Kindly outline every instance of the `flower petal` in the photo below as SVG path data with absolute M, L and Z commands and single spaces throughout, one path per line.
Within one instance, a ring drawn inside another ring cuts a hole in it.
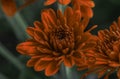
M 4 13 L 8 16 L 12 16 L 16 13 L 17 9 L 16 5 L 15 0 L 1 0 L 2 10 L 3 8 Z
M 45 70 L 45 75 L 47 76 L 51 76 L 57 73 L 59 69 L 58 62 L 56 61 L 51 61 L 53 62 L 49 63 Z
M 94 7 L 95 5 L 93 1 L 89 0 L 79 0 L 80 4 L 80 5 L 90 7 Z
M 34 37 L 34 28 L 32 27 L 28 27 L 26 30 L 28 34 L 32 37 Z
M 70 56 L 68 57 L 64 57 L 64 62 L 65 66 L 70 67 L 71 67 L 75 64 L 74 59 Z
M 39 56 L 35 56 L 37 57 L 33 57 L 27 62 L 27 66 L 30 67 L 34 66 L 36 63 L 40 58 Z
M 29 42 L 31 41 L 28 42 L 24 42 L 18 45 L 16 49 L 18 49 L 16 50 L 22 54 L 27 55 L 33 55 L 38 53 L 38 50 L 37 52 L 36 48 L 38 45 L 38 43 L 34 42 Z
M 66 5 L 70 3 L 72 1 L 70 0 L 58 0 L 59 3 L 63 5 Z
M 85 17 L 86 17 L 86 16 L 90 18 L 93 17 L 93 12 L 91 8 L 84 6 L 83 6 L 79 9 L 81 9 L 82 16 Z
M 46 5 L 44 6 L 50 5 L 56 2 L 56 0 L 49 0 L 45 1 L 44 5 Z
M 35 71 L 41 71 L 45 69 L 49 64 L 51 61 L 45 61 L 39 60 L 35 65 L 34 67 Z

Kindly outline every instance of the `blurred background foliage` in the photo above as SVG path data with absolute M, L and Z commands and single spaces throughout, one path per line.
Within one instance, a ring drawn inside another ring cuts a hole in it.
M 40 13 L 43 8 L 54 8 L 55 10 L 57 9 L 57 5 L 56 3 L 50 6 L 43 6 L 43 2 L 46 0 L 39 0 L 39 1 L 32 4 L 28 6 L 22 10 L 18 12 L 17 13 L 15 16 L 11 17 L 7 17 L 3 12 L 0 6 L 0 79 L 54 79 L 51 77 L 45 77 L 44 72 L 36 72 L 32 69 L 34 68 L 28 68 L 26 67 L 26 63 L 29 58 L 30 57 L 22 56 L 16 51 L 16 45 L 21 42 L 25 41 L 25 39 L 29 37 L 26 33 L 25 31 L 26 27 L 31 26 L 33 26 L 33 22 L 37 20 L 40 20 Z M 94 9 L 93 7 L 94 15 L 92 19 L 91 19 L 89 24 L 87 28 L 87 29 L 91 27 L 92 26 L 97 24 L 99 26 L 93 31 L 91 32 L 96 35 L 98 30 L 108 28 L 111 23 L 115 20 L 117 20 L 118 16 L 120 16 L 120 0 L 94 0 L 94 1 L 96 5 Z M 18 6 L 22 4 L 24 0 L 16 0 L 16 2 Z M 115 75 L 114 74 L 110 76 L 110 79 L 117 79 Z M 77 70 L 73 68 L 73 71 L 75 71 Z M 78 73 L 84 73 L 82 72 L 84 71 L 80 72 Z M 93 75 L 91 78 L 92 79 L 93 79 Z M 81 76 L 79 75 L 78 75 L 79 77 Z M 86 79 L 90 79 L 90 77 L 89 78 Z M 74 73 L 73 74 L 74 76 Z

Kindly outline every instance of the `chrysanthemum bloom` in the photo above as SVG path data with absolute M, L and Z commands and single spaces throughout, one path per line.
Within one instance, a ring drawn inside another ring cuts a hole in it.
M 81 54 L 88 50 L 89 48 L 89 50 L 95 46 L 95 44 L 93 40 L 96 39 L 89 31 L 91 30 L 84 32 L 85 27 L 86 27 L 85 25 L 87 21 L 84 20 L 80 21 L 80 17 L 78 13 L 74 12 L 72 8 L 69 7 L 65 10 L 64 15 L 63 15 L 61 11 L 59 11 L 58 9 L 57 14 L 51 9 L 44 10 L 41 15 L 42 19 L 42 22 L 37 22 L 39 21 L 34 22 L 34 24 L 35 28 L 31 27 L 29 27 L 27 28 L 27 32 L 32 38 L 27 40 L 27 41 L 22 43 L 17 46 L 17 51 L 24 55 L 27 55 L 31 57 L 31 59 L 27 62 L 27 66 L 31 67 L 34 66 L 34 68 L 36 71 L 40 71 L 45 70 L 45 74 L 48 76 L 54 75 L 59 69 L 62 62 L 63 62 L 65 66 L 70 67 L 72 67 L 77 61 L 79 59 L 82 57 Z
M 97 45 L 94 51 L 92 51 L 86 54 L 89 57 L 87 58 L 92 58 L 93 63 L 91 66 L 89 63 L 89 70 L 86 75 L 90 73 L 97 73 L 99 78 L 106 74 L 106 75 L 104 79 L 108 79 L 109 75 L 114 72 L 117 71 L 117 73 L 118 79 L 120 79 L 120 18 L 119 16 L 118 22 L 113 22 L 113 24 L 111 25 L 109 30 L 105 29 L 107 30 L 102 30 L 98 32 L 98 38 L 99 40 L 97 41 Z
M 17 9 L 16 5 L 15 0 L 1 0 L 2 10 L 3 8 L 4 13 L 8 16 L 13 16 L 17 10 Z

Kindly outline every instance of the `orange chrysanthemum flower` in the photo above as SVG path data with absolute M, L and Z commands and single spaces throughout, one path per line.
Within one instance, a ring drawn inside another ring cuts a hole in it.
M 2 10 L 3 8 L 4 13 L 8 16 L 12 16 L 16 13 L 17 9 L 16 5 L 15 0 L 1 0 Z
M 96 39 L 95 36 L 91 35 L 90 30 L 85 32 L 84 31 L 86 26 L 85 26 L 87 21 L 85 20 L 80 21 L 80 17 L 78 13 L 74 12 L 72 8 L 69 7 L 65 10 L 64 15 L 63 15 L 61 11 L 57 10 L 57 16 L 56 13 L 51 9 L 44 10 L 41 15 L 42 19 L 42 22 L 37 22 L 39 21 L 34 22 L 34 24 L 35 28 L 31 27 L 29 27 L 27 28 L 27 32 L 32 38 L 22 43 L 17 46 L 17 51 L 24 55 L 27 55 L 31 57 L 31 59 L 27 62 L 27 66 L 31 67 L 34 66 L 34 69 L 37 71 L 41 71 L 45 69 L 45 74 L 48 76 L 54 75 L 59 69 L 62 62 L 63 62 L 65 66 L 70 67 L 71 67 L 82 57 L 81 54 L 88 50 L 92 49 L 95 45 L 94 41 L 92 40 Z
M 114 21 L 112 25 L 111 25 L 109 30 L 105 29 L 107 30 L 102 30 L 98 32 L 98 39 L 96 48 L 92 51 L 86 54 L 86 55 L 88 58 L 92 58 L 93 62 L 92 63 L 94 64 L 90 65 L 89 63 L 88 68 L 90 69 L 87 73 L 86 75 L 92 72 L 93 73 L 97 73 L 99 78 L 103 76 L 105 73 L 106 75 L 104 79 L 108 79 L 109 75 L 114 72 L 117 71 L 117 73 L 118 79 L 120 79 L 120 16 L 117 23 L 115 22 Z
M 93 17 L 93 13 L 92 9 L 95 5 L 93 1 L 91 0 L 72 0 L 72 3 L 75 9 L 79 11 L 80 11 L 82 17 L 89 17 L 89 18 Z

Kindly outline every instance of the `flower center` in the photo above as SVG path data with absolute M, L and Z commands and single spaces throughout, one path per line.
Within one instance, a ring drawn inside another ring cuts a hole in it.
M 66 29 L 65 27 L 57 27 L 59 28 L 55 28 L 51 31 L 50 36 L 50 43 L 53 47 L 54 49 L 58 51 L 58 49 L 61 53 L 63 51 L 61 50 L 68 48 L 72 49 L 74 46 L 73 47 L 74 43 L 74 37 L 73 32 L 71 28 Z
M 61 30 L 61 29 L 57 31 L 56 30 L 55 35 L 56 37 L 61 40 L 65 38 L 70 35 L 69 32 L 68 32 L 64 30 Z

